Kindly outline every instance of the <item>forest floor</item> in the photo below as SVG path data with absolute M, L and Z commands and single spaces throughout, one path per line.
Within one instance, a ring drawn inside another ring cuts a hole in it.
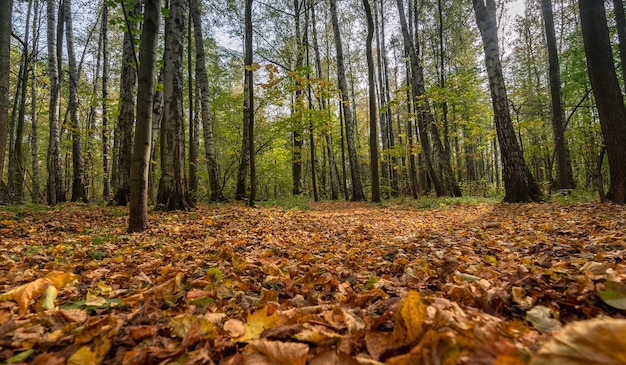
M 536 204 L 483 203 L 466 206 L 413 207 L 359 203 L 308 203 L 303 207 L 248 207 L 238 204 L 200 206 L 190 212 L 150 212 L 151 227 L 142 234 L 126 234 L 127 208 L 72 204 L 51 207 L 0 207 L 0 362 L 48 364 L 379 364 L 560 364 L 567 357 L 571 364 L 591 364 L 602 359 L 624 364 L 625 333 L 626 279 L 626 207 L 595 203 L 560 204 L 555 202 Z

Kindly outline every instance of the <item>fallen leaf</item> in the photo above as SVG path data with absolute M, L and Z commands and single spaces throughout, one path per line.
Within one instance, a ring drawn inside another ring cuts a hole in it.
M 251 342 L 243 349 L 242 353 L 246 365 L 306 365 L 306 362 L 309 349 L 307 345 L 299 343 L 291 343 L 272 341 L 262 339 Z
M 526 314 L 526 319 L 532 324 L 534 328 L 543 333 L 559 330 L 562 326 L 560 322 L 552 317 L 552 313 L 550 309 L 544 306 L 538 305 L 529 310 Z
M 611 281 L 606 281 L 604 290 L 598 290 L 598 294 L 603 301 L 607 304 L 615 308 L 626 310 L 626 285 L 619 283 Z
M 249 315 L 246 321 L 245 330 L 244 334 L 232 340 L 236 342 L 249 342 L 260 338 L 262 332 L 276 325 L 279 319 L 277 312 L 268 314 L 269 305 L 264 307 Z

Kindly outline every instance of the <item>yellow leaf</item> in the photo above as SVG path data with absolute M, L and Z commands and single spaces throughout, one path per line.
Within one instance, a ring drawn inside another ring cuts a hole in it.
M 424 332 L 423 325 L 424 322 L 427 317 L 426 311 L 427 307 L 423 302 L 419 293 L 415 291 L 410 291 L 403 296 L 399 303 L 396 311 L 394 315 L 394 320 L 395 326 L 393 336 L 396 343 L 406 345 L 416 343 Z
M 259 339 L 262 332 L 267 329 L 274 327 L 278 323 L 279 318 L 276 312 L 271 313 L 273 314 L 268 314 L 268 307 L 267 305 L 253 314 L 249 314 L 247 320 L 245 332 L 241 337 L 235 338 L 234 337 L 233 341 L 238 342 L 249 342 L 256 339 Z
M 96 365 L 96 353 L 91 350 L 89 346 L 82 346 L 80 349 L 73 353 L 67 361 L 66 365 Z
M 47 310 L 54 308 L 54 302 L 57 296 L 58 291 L 56 287 L 53 285 L 48 285 L 46 289 L 45 290 L 45 294 L 44 298 L 42 302 L 42 309 Z
M 53 271 L 48 273 L 45 278 L 49 280 L 58 290 L 64 287 L 68 284 L 79 278 L 79 275 L 74 274 L 70 272 L 69 273 L 57 271 Z
M 99 307 L 104 305 L 107 303 L 105 298 L 100 297 L 89 292 L 88 291 L 84 305 L 89 306 Z

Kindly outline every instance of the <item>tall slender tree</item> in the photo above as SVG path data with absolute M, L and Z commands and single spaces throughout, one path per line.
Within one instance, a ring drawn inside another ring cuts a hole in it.
M 570 189 L 574 188 L 574 184 L 572 168 L 567 140 L 564 135 L 565 131 L 565 114 L 563 105 L 558 50 L 552 8 L 552 0 L 541 0 L 541 6 L 544 23 L 549 62 L 549 79 L 551 99 L 551 120 L 556 160 L 556 188 L 561 189 Z
M 370 4 L 368 0 L 363 0 L 364 7 L 367 21 L 367 29 L 366 52 L 368 75 L 369 111 L 369 139 L 370 161 L 370 173 L 372 189 L 371 196 L 372 202 L 380 202 L 380 183 L 378 157 L 378 152 L 377 109 L 376 95 L 375 76 L 374 61 L 372 49 L 374 30 L 374 23 Z
M 79 74 L 76 56 L 74 49 L 73 21 L 72 16 L 71 0 L 64 0 L 65 10 L 64 8 L 69 71 L 69 90 L 70 98 L 68 108 L 70 120 L 72 143 L 72 155 L 73 179 L 71 201 L 87 201 L 87 196 L 85 192 L 84 175 L 84 164 L 82 150 L 82 141 L 79 120 L 79 109 L 78 90 Z
M 48 112 L 49 136 L 47 156 L 47 169 L 48 173 L 47 192 L 47 199 L 48 203 L 53 205 L 65 201 L 65 193 L 63 187 L 63 173 L 61 159 L 60 122 L 59 124 L 60 112 L 60 82 L 59 63 L 57 55 L 57 47 L 59 42 L 57 40 L 60 36 L 57 31 L 57 22 L 55 14 L 56 8 L 56 0 L 47 0 L 47 35 L 49 88 L 49 107 Z
M 607 193 L 607 198 L 614 203 L 621 204 L 626 204 L 626 150 L 623 145 L 626 140 L 626 109 L 615 69 L 603 0 L 579 0 L 580 18 L 588 71 L 598 110 L 601 128 L 610 168 L 610 187 Z
M 504 201 L 512 203 L 519 202 L 535 201 L 541 199 L 541 191 L 525 162 L 518 142 L 515 135 L 511 118 L 505 84 L 501 66 L 497 30 L 495 0 L 472 0 L 478 27 L 481 33 L 485 57 L 485 62 L 488 76 L 497 135 L 503 163 L 503 179 L 505 186 L 505 194 Z
M 6 151 L 6 144 L 8 136 L 8 117 L 10 72 L 0 72 L 0 188 L 2 188 L 3 182 L 4 170 Z M 0 1 L 0 70 L 9 70 L 10 64 L 10 46 L 12 26 L 12 16 L 13 0 Z
M 253 71 L 253 37 L 252 10 L 253 0 L 246 0 L 245 11 L 245 55 L 244 64 L 245 68 L 243 117 L 244 123 L 244 128 L 248 128 L 248 135 L 249 139 L 247 147 L 247 151 L 250 167 L 250 193 L 248 201 L 249 206 L 254 206 L 256 197 L 256 175 L 254 137 L 254 94 Z
M 103 0 L 103 12 L 101 22 L 102 61 L 102 88 L 101 92 L 102 102 L 101 106 L 102 112 L 102 124 L 101 128 L 102 134 L 102 155 L 103 177 L 103 201 L 109 201 L 111 193 L 110 158 L 110 136 L 108 99 L 109 97 L 108 89 L 109 79 L 109 59 L 110 55 L 108 37 L 108 0 Z
M 360 174 L 360 170 L 355 141 L 356 123 L 350 101 L 348 87 L 346 79 L 343 49 L 337 11 L 337 0 L 330 0 L 330 8 L 336 53 L 338 81 L 339 90 L 340 89 L 344 121 L 345 125 L 347 146 L 350 164 L 352 194 L 351 201 L 360 201 L 365 200 Z
M 165 25 L 164 78 L 164 116 L 161 126 L 161 176 L 157 196 L 157 206 L 161 209 L 168 211 L 173 210 L 187 210 L 194 206 L 189 197 L 185 173 L 184 128 L 183 83 L 183 50 L 188 10 L 188 0 L 171 0 L 169 4 L 169 15 L 166 19 Z
M 115 172 L 113 181 L 115 189 L 113 200 L 114 205 L 128 205 L 130 194 L 130 168 L 133 149 L 133 129 L 135 121 L 136 94 L 137 80 L 137 58 L 135 52 L 135 46 L 136 32 L 135 20 L 140 12 L 141 4 L 140 0 L 133 0 L 130 2 L 122 2 L 123 11 L 126 19 L 126 29 L 124 33 L 120 82 L 120 100 L 118 121 L 115 132 L 119 145 L 118 149 L 114 150 L 114 157 L 117 162 L 114 166 Z
M 150 164 L 154 85 L 156 62 L 157 41 L 159 31 L 161 0 L 146 0 L 144 4 L 144 14 L 139 57 L 140 63 L 138 73 L 137 116 L 131 168 L 129 231 L 136 232 L 145 230 L 148 225 L 148 173 Z

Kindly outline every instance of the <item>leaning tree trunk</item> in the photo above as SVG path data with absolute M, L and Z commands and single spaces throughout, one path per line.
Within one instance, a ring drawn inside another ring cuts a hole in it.
M 402 0 L 397 0 L 397 4 L 398 8 L 405 47 L 409 55 L 409 60 L 412 76 L 410 81 L 411 85 L 414 107 L 418 112 L 418 130 L 424 158 L 432 181 L 438 196 L 446 195 L 455 196 L 461 196 L 461 191 L 456 182 L 450 163 L 449 157 L 442 144 L 437 127 L 430 109 L 429 102 L 425 95 L 425 89 L 423 71 L 416 48 L 420 42 L 414 42 L 410 34 L 407 24 Z M 432 159 L 428 131 L 432 136 L 433 150 L 443 174 L 441 174 L 435 169 L 435 165 Z
M 626 140 L 626 109 L 615 71 L 603 0 L 578 0 L 581 17 L 581 24 L 588 71 L 598 110 L 600 120 L 600 124 L 609 161 L 611 182 L 607 197 L 611 201 L 618 204 L 626 204 L 626 150 L 623 145 Z
M 146 0 L 145 5 L 143 26 L 140 49 L 140 63 L 138 73 L 137 118 L 130 176 L 131 180 L 130 189 L 130 210 L 128 231 L 137 232 L 145 230 L 148 225 L 148 177 L 151 149 L 152 117 L 154 83 L 156 64 L 157 45 L 160 17 L 160 0 Z
M 182 72 L 183 68 L 183 47 L 186 28 L 188 0 L 170 0 L 169 15 L 166 19 L 165 28 L 164 75 L 164 116 L 161 127 L 161 175 L 157 196 L 157 207 L 166 211 L 177 210 L 187 210 L 194 207 L 187 190 L 185 174 L 184 127 L 183 82 Z
M 561 86 L 558 51 L 552 9 L 552 4 L 551 0 L 541 0 L 541 5 L 545 28 L 549 62 L 549 78 L 551 98 L 552 126 L 557 169 L 556 188 L 561 189 L 571 189 L 575 187 L 570 156 L 568 146 L 567 140 L 564 135 L 565 129 L 565 115 L 563 105 Z
M 70 121 L 72 141 L 72 158 L 73 174 L 72 195 L 71 200 L 75 202 L 80 200 L 85 201 L 88 199 L 85 193 L 84 176 L 84 170 L 82 152 L 82 145 L 78 112 L 78 88 L 79 76 L 74 47 L 74 42 L 72 22 L 71 0 L 64 0 L 65 6 L 65 14 L 66 30 L 67 46 L 69 70 L 69 83 L 70 97 L 68 106 Z
M 133 128 L 135 117 L 137 73 L 136 57 L 134 49 L 135 37 L 136 28 L 129 23 L 124 34 L 122 61 L 122 67 L 120 83 L 120 98 L 121 98 L 116 135 L 119 139 L 119 149 L 115 151 L 117 153 L 116 158 L 118 162 L 115 167 L 117 167 L 114 184 L 116 191 L 114 195 L 112 203 L 116 205 L 128 205 L 130 194 L 130 168 L 133 149 Z M 140 11 L 140 1 L 135 0 L 127 18 L 134 18 Z
M 63 175 L 60 146 L 60 127 L 59 123 L 60 115 L 60 79 L 57 54 L 57 39 L 55 10 L 56 0 L 47 0 L 47 35 L 49 90 L 50 96 L 48 113 L 49 115 L 49 138 L 47 156 L 47 169 L 48 173 L 47 194 L 48 204 L 52 205 L 65 201 L 65 194 L 63 188 Z
M 348 89 L 346 78 L 342 44 L 337 12 L 336 0 L 330 0 L 330 8 L 336 53 L 338 80 L 338 85 L 340 90 L 343 107 L 343 112 L 346 130 L 346 139 L 350 165 L 352 192 L 351 201 L 360 201 L 365 200 L 360 174 L 360 170 L 355 143 L 355 130 L 356 124 L 350 104 Z
M 541 197 L 541 191 L 525 162 L 514 131 L 510 114 L 507 95 L 500 61 L 495 11 L 495 0 L 479 0 L 473 0 L 473 6 L 478 25 L 482 38 L 485 56 L 485 60 L 489 81 L 497 135 L 503 164 L 503 177 L 505 188 L 504 202 L 517 202 L 538 201 Z
M 198 0 L 191 0 L 192 14 L 193 19 L 196 53 L 196 77 L 200 93 L 200 113 L 203 130 L 205 150 L 205 155 L 207 162 L 210 190 L 211 188 L 210 201 L 217 201 L 224 200 L 221 192 L 213 132 L 212 117 L 210 111 L 210 102 L 209 85 L 206 67 L 206 63 L 204 47 L 204 39 L 202 29 L 202 23 L 200 10 L 198 4 Z
M 624 8 L 623 0 L 613 0 L 614 10 L 615 15 L 616 27 L 618 35 L 619 43 L 619 53 L 620 55 L 622 79 L 624 84 L 624 89 L 626 92 L 626 18 Z

